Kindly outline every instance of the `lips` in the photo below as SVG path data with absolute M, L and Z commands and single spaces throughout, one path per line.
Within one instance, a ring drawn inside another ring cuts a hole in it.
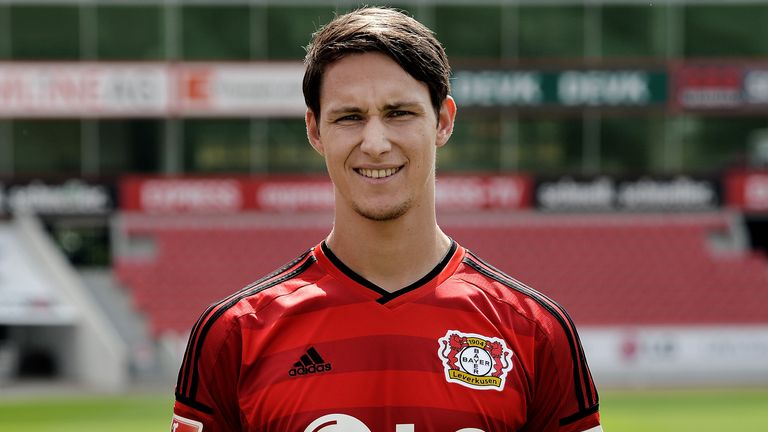
M 357 173 L 365 177 L 373 179 L 379 179 L 389 177 L 395 174 L 401 170 L 402 166 L 400 167 L 390 168 L 376 169 L 364 168 L 360 168 L 354 169 Z

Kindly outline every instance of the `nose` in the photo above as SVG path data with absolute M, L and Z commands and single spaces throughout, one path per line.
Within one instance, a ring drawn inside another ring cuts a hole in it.
M 362 135 L 361 150 L 366 154 L 372 157 L 376 158 L 390 151 L 391 145 L 387 135 L 386 127 L 378 116 L 371 116 L 365 124 Z

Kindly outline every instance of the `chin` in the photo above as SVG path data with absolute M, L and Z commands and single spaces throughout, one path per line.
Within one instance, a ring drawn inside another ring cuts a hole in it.
M 353 207 L 356 213 L 365 218 L 374 221 L 389 221 L 397 219 L 406 214 L 411 207 L 410 202 L 404 202 L 399 205 L 385 208 L 364 208 L 357 206 Z

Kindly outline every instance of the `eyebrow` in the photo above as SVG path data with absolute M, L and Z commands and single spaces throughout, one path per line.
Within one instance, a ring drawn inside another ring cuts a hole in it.
M 383 111 L 390 111 L 405 108 L 421 107 L 422 103 L 415 101 L 395 101 L 397 102 L 388 103 L 383 106 Z M 355 106 L 341 106 L 341 107 L 330 110 L 328 114 L 332 116 L 334 115 L 356 113 L 361 113 L 365 112 L 360 108 Z
M 338 108 L 330 110 L 328 114 L 332 116 L 336 115 L 354 113 L 361 113 L 364 111 L 358 107 L 352 106 L 343 106 Z
M 416 101 L 399 101 L 394 103 L 386 104 L 384 107 L 385 110 L 395 110 L 405 108 L 420 107 L 422 104 Z

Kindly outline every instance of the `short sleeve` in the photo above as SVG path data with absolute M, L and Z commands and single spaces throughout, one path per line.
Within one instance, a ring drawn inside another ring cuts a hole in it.
M 598 394 L 589 369 L 576 328 L 566 313 L 561 310 L 562 314 L 557 314 L 549 325 L 542 328 L 537 340 L 533 400 L 525 430 L 531 432 L 601 432 Z
M 175 393 L 176 399 L 173 411 L 172 432 L 220 432 L 242 430 L 237 392 L 237 385 L 240 367 L 242 344 L 241 334 L 237 321 L 226 316 L 214 320 L 202 318 L 195 326 L 190 336 L 180 370 Z

